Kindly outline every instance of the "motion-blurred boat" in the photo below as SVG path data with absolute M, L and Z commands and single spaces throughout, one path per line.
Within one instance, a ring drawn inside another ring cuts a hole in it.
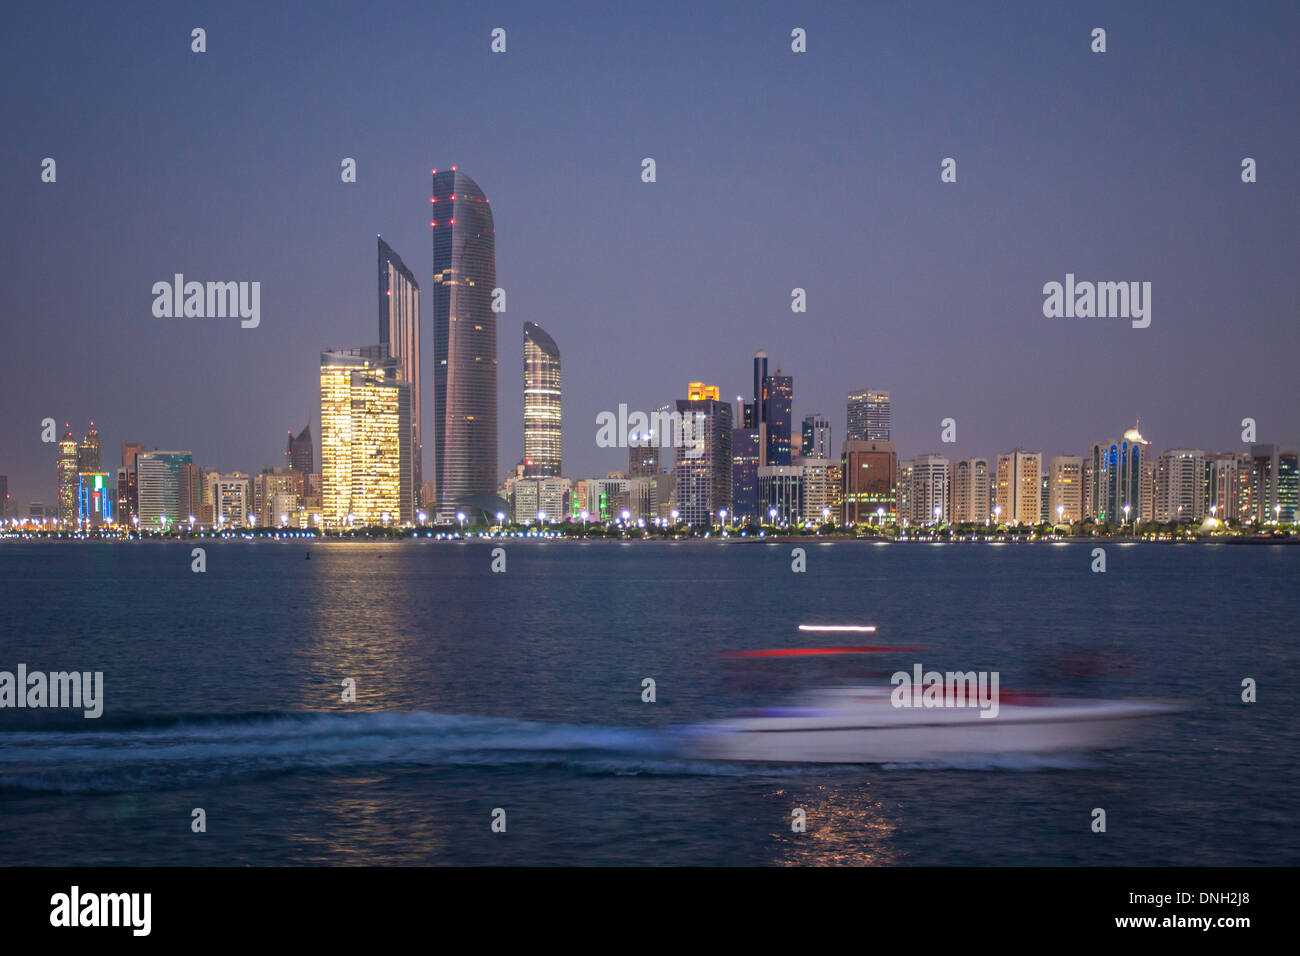
M 898 706 L 895 686 L 867 684 L 858 686 L 833 686 L 811 691 L 791 705 L 747 710 L 685 731 L 689 751 L 703 759 L 787 763 L 913 763 L 963 761 L 975 757 L 1064 753 L 1110 749 L 1135 738 L 1146 720 L 1183 709 L 1176 704 L 1149 700 L 1073 698 L 1002 690 L 993 709 L 976 706 Z M 863 647 L 781 649 L 732 653 L 725 657 L 761 659 L 911 651 L 915 648 Z
M 844 687 L 815 691 L 798 705 L 747 711 L 688 731 L 692 752 L 706 759 L 790 763 L 905 763 L 959 760 L 977 756 L 1060 753 L 1109 749 L 1130 740 L 1143 720 L 1177 711 L 1178 706 L 1156 701 L 1096 700 L 1003 695 L 996 717 L 983 717 L 977 707 L 902 708 L 892 705 L 890 688 Z

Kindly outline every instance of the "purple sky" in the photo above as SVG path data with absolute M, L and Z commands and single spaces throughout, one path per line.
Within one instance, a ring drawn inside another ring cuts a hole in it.
M 595 447 L 595 414 L 623 403 L 643 410 L 683 396 L 689 379 L 718 384 L 727 399 L 748 391 L 754 349 L 795 379 L 795 420 L 823 411 L 842 440 L 848 389 L 889 388 L 900 454 L 992 455 L 1019 445 L 1045 454 L 1082 453 L 1092 439 L 1116 437 L 1138 417 L 1155 447 L 1239 448 L 1241 418 L 1256 417 L 1261 441 L 1296 438 L 1298 326 L 1294 290 L 1300 217 L 1299 12 L 1284 5 L 1180 4 L 907 4 L 866 12 L 858 4 L 699 4 L 481 5 L 389 2 L 268 7 L 248 4 L 13 9 L 0 44 L 5 90 L 0 188 L 5 369 L 0 465 L 19 504 L 54 501 L 56 447 L 39 443 L 41 419 L 99 424 L 109 469 L 123 440 L 194 451 L 197 464 L 252 472 L 281 462 L 286 430 L 318 425 L 318 352 L 377 341 L 375 237 L 380 232 L 430 288 L 429 170 L 457 164 L 490 196 L 497 229 L 497 275 L 509 298 L 499 329 L 501 469 L 521 456 L 521 324 L 530 319 L 550 332 L 564 354 L 564 473 L 583 478 L 626 466 L 626 453 Z M 191 279 L 261 281 L 261 327 L 244 331 L 236 320 L 153 318 L 151 286 L 179 271 Z M 1044 319 L 1042 285 L 1070 272 L 1080 279 L 1152 282 L 1152 325 L 1143 330 L 1116 319 Z M 939 421 L 957 418 L 958 443 L 940 445 Z M 940 160 L 957 158 L 958 183 L 940 183 Z M 790 289 L 807 289 L 808 313 L 790 313 Z M 341 158 L 357 159 L 358 183 L 340 183 Z M 1108 53 L 1090 53 L 1090 30 L 1106 28 Z M 190 53 L 192 27 L 206 28 L 208 53 Z M 791 53 L 790 30 L 807 29 L 808 53 Z M 1259 182 L 1241 183 L 1240 161 L 1257 159 Z M 490 53 L 490 31 L 507 29 L 507 53 Z M 44 156 L 57 159 L 57 183 L 39 181 Z M 644 156 L 657 159 L 657 183 L 639 181 Z M 429 296 L 423 316 L 429 416 Z

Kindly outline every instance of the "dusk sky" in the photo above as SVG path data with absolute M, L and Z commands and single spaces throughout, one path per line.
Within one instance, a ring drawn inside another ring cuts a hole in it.
M 377 342 L 376 234 L 383 234 L 421 283 L 426 424 L 432 421 L 430 170 L 456 165 L 487 192 L 496 223 L 497 280 L 509 299 L 498 333 L 501 474 L 522 455 L 522 323 L 537 322 L 563 352 L 564 474 L 580 479 L 627 467 L 627 452 L 596 447 L 596 414 L 684 399 L 688 380 L 719 384 L 726 399 L 749 393 L 754 350 L 794 379 L 794 419 L 828 413 L 839 447 L 850 388 L 888 388 L 899 454 L 993 455 L 1019 446 L 1046 454 L 1083 454 L 1091 440 L 1117 437 L 1137 419 L 1154 446 L 1239 450 L 1241 418 L 1256 418 L 1261 442 L 1300 437 L 1296 276 L 1300 232 L 1299 9 L 1287 4 L 897 4 L 837 10 L 819 4 L 751 3 L 739 15 L 712 4 L 460 4 L 387 2 L 383 4 L 138 4 L 10 7 L 0 50 L 6 92 L 0 148 L 4 338 L 0 466 L 19 505 L 54 503 L 56 446 L 40 443 L 41 419 L 99 424 L 105 469 L 116 470 L 122 440 L 193 451 L 196 465 L 252 473 L 282 463 L 286 432 L 309 421 L 319 443 L 319 351 Z M 154 318 L 152 285 L 179 272 L 196 281 L 261 281 L 261 327 L 242 330 L 237 319 Z M 1044 318 L 1042 286 L 1070 272 L 1080 280 L 1152 282 L 1151 327 L 1137 330 L 1124 319 Z M 957 444 L 940 444 L 940 419 L 957 419 Z M 790 52 L 792 28 L 806 28 L 808 53 Z M 791 313 L 791 288 L 807 289 L 807 313 Z M 358 182 L 340 182 L 342 158 L 357 159 Z M 1090 52 L 1092 28 L 1107 29 L 1107 53 Z M 207 53 L 191 53 L 191 28 L 207 30 Z M 944 157 L 957 159 L 957 183 L 939 182 Z M 1242 158 L 1258 161 L 1258 183 L 1241 182 Z M 41 183 L 42 158 L 57 160 L 57 183 Z M 507 53 L 489 51 L 494 27 L 507 30 Z M 641 182 L 642 157 L 656 159 L 657 183 Z

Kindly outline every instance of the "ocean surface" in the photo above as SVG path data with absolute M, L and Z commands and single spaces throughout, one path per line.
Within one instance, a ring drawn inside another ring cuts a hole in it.
M 491 573 L 493 542 L 324 542 L 297 540 L 205 542 L 207 572 L 191 572 L 190 542 L 0 542 L 0 669 L 103 671 L 104 716 L 91 720 L 74 711 L 0 709 L 0 865 L 575 865 L 1230 865 L 1299 863 L 1300 743 L 1300 548 L 1105 542 L 1107 572 L 1091 572 L 1093 542 L 965 544 L 807 542 L 807 573 L 792 573 L 790 543 L 506 541 L 507 572 Z M 827 680 L 836 664 L 862 668 L 865 657 L 798 664 L 718 661 L 719 651 L 819 644 L 901 644 L 920 649 L 889 658 L 887 669 L 998 670 L 1005 688 L 1179 699 L 1188 710 L 1148 722 L 1131 747 L 1080 757 L 973 759 L 948 765 L 762 766 L 691 759 L 676 728 L 719 716 L 744 697 L 776 703 L 800 682 Z M 870 638 L 799 634 L 799 623 L 878 625 Z M 1106 662 L 1078 681 L 1070 660 Z M 1257 681 L 1258 703 L 1241 702 L 1241 681 Z M 807 833 L 790 831 L 794 807 L 807 811 Z M 1107 832 L 1091 831 L 1095 807 L 1107 810 Z M 205 811 L 206 833 L 191 832 L 193 809 Z M 356 703 L 341 700 L 343 680 L 355 680 Z M 505 810 L 506 833 L 492 832 L 495 809 Z M 645 677 L 655 680 L 655 702 L 641 700 Z

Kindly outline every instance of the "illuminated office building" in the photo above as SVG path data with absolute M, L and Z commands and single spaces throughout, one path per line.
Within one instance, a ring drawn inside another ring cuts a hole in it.
M 526 477 L 558 477 L 561 473 L 562 442 L 561 367 L 560 352 L 553 338 L 538 325 L 525 321 L 523 328 L 523 351 L 524 453 Z
M 415 513 L 410 436 L 411 385 L 401 378 L 400 360 L 390 357 L 385 346 L 379 345 L 320 353 L 322 516 L 330 527 L 412 523 Z
M 78 459 L 78 444 L 72 432 L 70 424 L 65 424 L 65 431 L 59 442 L 59 451 L 56 468 L 57 482 L 57 520 L 64 525 L 74 525 L 77 516 L 78 476 L 79 472 Z

